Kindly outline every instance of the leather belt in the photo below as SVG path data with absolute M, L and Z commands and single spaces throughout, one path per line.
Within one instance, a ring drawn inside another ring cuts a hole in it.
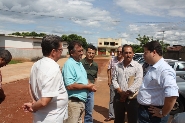
M 139 107 L 142 109 L 149 110 L 147 109 L 151 106 L 162 109 L 163 107 L 164 106 L 159 106 L 147 105 L 143 105 L 139 104 Z
M 77 102 L 85 102 L 76 97 L 69 97 L 69 100 Z

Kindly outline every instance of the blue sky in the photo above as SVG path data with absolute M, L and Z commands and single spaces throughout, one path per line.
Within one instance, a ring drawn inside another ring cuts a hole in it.
M 140 33 L 141 36 L 146 35 L 155 39 L 162 40 L 164 31 L 164 42 L 172 45 L 177 44 L 185 45 L 185 0 L 118 0 L 33 0 L 29 1 L 21 0 L 0 0 L 0 34 L 7 34 L 15 32 L 29 32 L 34 31 L 38 33 L 54 34 L 60 36 L 64 34 L 68 35 L 71 34 L 75 34 L 80 35 L 86 39 L 88 43 L 92 43 L 97 46 L 98 38 L 123 38 L 122 44 L 128 43 L 130 44 L 139 42 L 136 39 Z

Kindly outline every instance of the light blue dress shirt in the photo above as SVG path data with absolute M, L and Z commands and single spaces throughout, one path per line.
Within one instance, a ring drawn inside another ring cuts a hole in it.
M 64 81 L 65 86 L 68 86 L 74 83 L 82 84 L 87 85 L 88 83 L 87 74 L 81 62 L 78 62 L 74 60 L 74 59 L 70 57 L 65 63 L 62 69 L 62 73 Z M 87 98 L 88 89 L 87 91 L 87 89 L 79 90 L 68 90 L 67 88 L 68 96 L 71 97 L 76 97 L 85 102 Z
M 163 106 L 165 97 L 179 96 L 178 95 L 178 87 L 176 83 L 176 75 L 174 69 L 169 65 L 165 62 L 163 58 L 162 57 L 159 61 L 152 66 L 148 66 L 150 67 L 147 72 L 143 79 L 143 81 L 142 85 L 139 90 L 139 92 L 137 96 L 137 101 L 140 103 L 138 104 L 146 105 Z

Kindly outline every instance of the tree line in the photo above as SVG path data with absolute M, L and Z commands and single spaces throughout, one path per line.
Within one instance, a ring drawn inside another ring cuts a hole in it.
M 143 45 L 147 43 L 148 42 L 153 41 L 153 38 L 149 38 L 148 36 L 145 36 L 147 35 L 141 36 L 140 33 L 136 39 L 137 40 L 141 43 L 139 44 L 132 44 L 132 46 L 134 50 L 135 53 L 140 53 L 144 52 L 143 47 Z M 86 48 L 88 44 L 85 38 L 83 38 L 83 37 L 76 34 L 72 34 L 68 35 L 62 35 L 61 38 L 68 43 L 69 43 L 74 40 L 77 40 L 81 42 L 84 49 L 85 48 Z M 47 34 L 43 33 L 37 33 L 33 31 L 31 32 L 21 32 L 23 33 L 18 32 L 12 33 L 8 35 L 24 36 L 42 37 L 43 37 Z M 171 45 L 163 42 L 165 41 L 162 41 L 156 40 L 159 41 L 162 47 L 164 53 L 165 52 L 167 51 L 167 47 Z

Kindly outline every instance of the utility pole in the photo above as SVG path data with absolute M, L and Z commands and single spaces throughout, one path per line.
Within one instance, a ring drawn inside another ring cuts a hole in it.
M 164 32 L 166 31 L 161 31 L 163 32 L 163 36 L 162 41 L 164 41 Z
M 163 34 L 162 41 L 164 41 L 164 32 L 166 31 L 162 30 L 164 31 L 159 31 L 157 32 L 162 32 Z

